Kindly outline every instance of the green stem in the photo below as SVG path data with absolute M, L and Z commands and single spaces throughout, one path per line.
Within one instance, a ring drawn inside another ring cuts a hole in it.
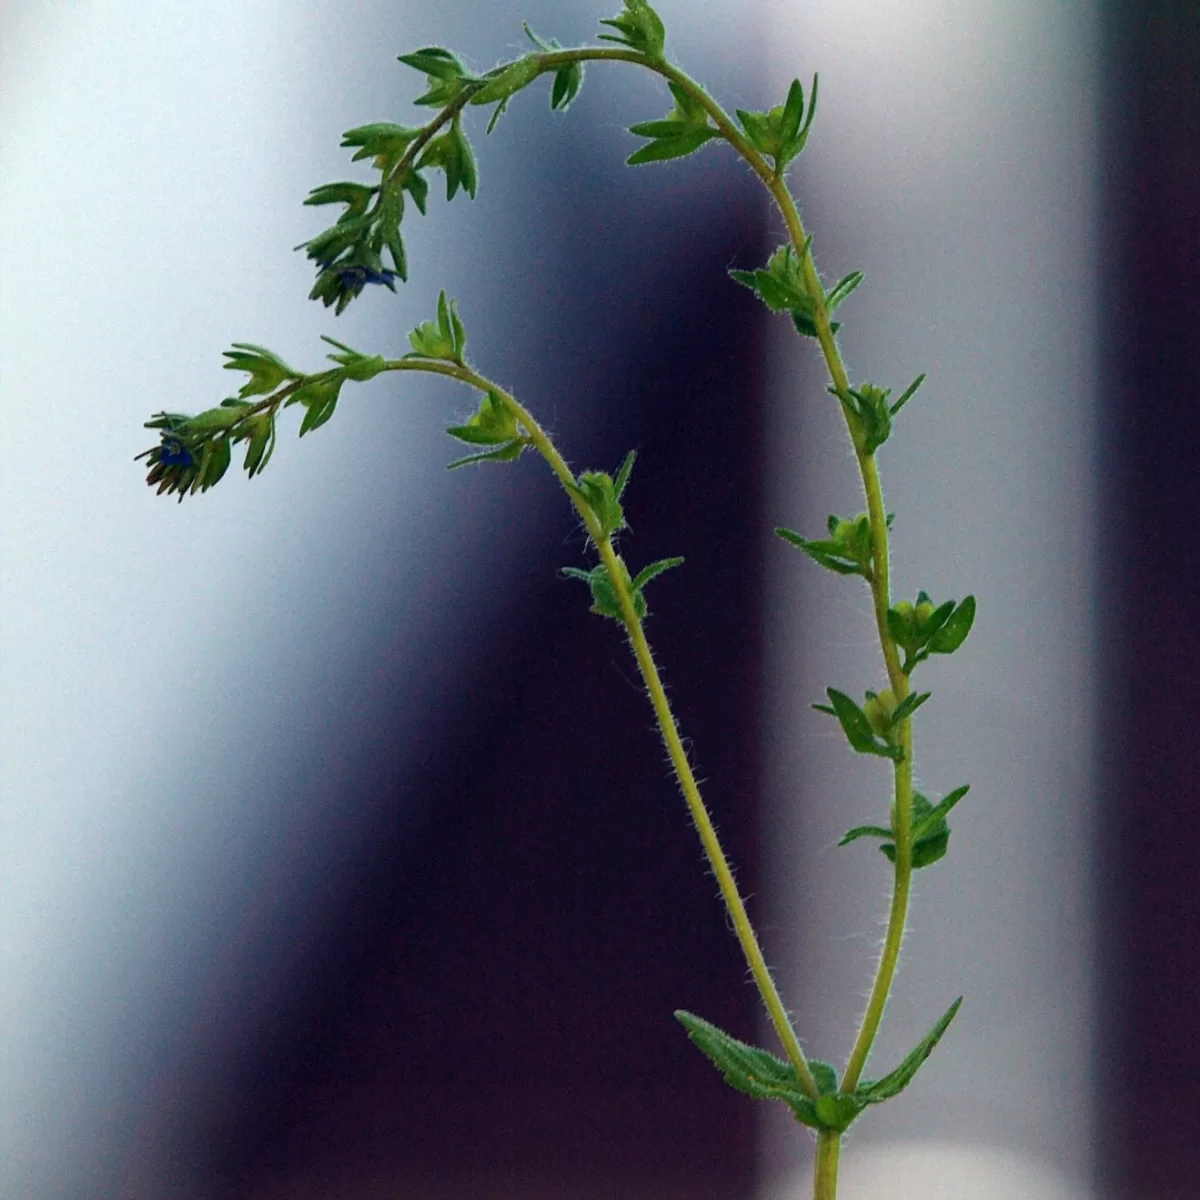
M 832 1130 L 822 1130 L 819 1134 L 814 1169 L 813 1200 L 835 1200 L 836 1194 L 841 1142 L 841 1134 Z
M 535 419 L 510 393 L 466 366 L 418 360 L 402 360 L 388 364 L 388 369 L 424 369 L 452 377 L 480 390 L 500 396 L 563 485 L 586 526 L 618 596 L 628 636 L 680 786 L 749 967 L 778 1036 L 806 1093 L 815 1100 L 820 1093 L 767 965 L 733 875 L 687 759 L 665 691 L 610 539 L 600 528 L 592 511 L 580 499 L 575 478 L 553 443 Z
M 893 890 L 885 939 L 867 1006 L 839 1087 L 849 1093 L 858 1085 L 884 1014 L 894 979 L 906 925 L 911 888 L 912 735 L 911 721 L 904 721 L 898 732 L 903 755 L 894 767 L 894 797 L 892 824 L 896 849 Z M 891 687 L 898 703 L 910 693 L 909 681 L 902 669 L 898 648 L 886 622 L 890 600 L 888 524 L 874 455 L 866 453 L 857 420 L 844 402 L 842 406 L 860 470 L 872 535 L 873 557 L 870 583 L 879 641 Z M 843 395 L 849 388 L 848 374 L 832 331 L 825 295 L 810 251 L 802 254 L 803 279 L 814 308 L 813 315 L 819 341 L 835 391 Z M 791 193 L 781 178 L 765 180 L 784 218 L 793 246 L 801 254 L 808 238 Z
M 819 1091 L 770 973 L 726 858 L 694 777 L 652 655 L 610 541 L 605 538 L 597 542 L 598 551 L 617 593 L 628 635 L 681 789 L 733 924 L 735 932 L 773 1025 L 806 1093 L 815 1100 Z

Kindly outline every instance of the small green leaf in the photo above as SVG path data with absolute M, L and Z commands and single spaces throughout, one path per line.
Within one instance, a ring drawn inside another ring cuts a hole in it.
M 577 493 L 594 515 L 600 527 L 602 536 L 607 537 L 625 526 L 623 509 L 616 496 L 613 480 L 604 472 L 583 472 L 578 479 Z
M 812 705 L 816 709 L 836 717 L 855 752 L 886 757 L 899 762 L 904 752 L 900 748 L 877 738 L 865 713 L 850 697 L 831 687 L 826 689 L 830 700 L 830 706 Z
M 422 130 L 385 122 L 380 122 L 357 127 L 343 134 L 342 147 L 357 147 L 351 161 L 358 161 L 365 158 L 375 159 L 377 165 L 383 169 L 389 169 L 401 158 L 411 142 L 420 134 Z
M 335 182 L 313 189 L 303 203 L 307 206 L 317 206 L 334 203 L 342 203 L 347 205 L 347 213 L 342 217 L 343 222 L 348 217 L 359 217 L 365 212 L 378 189 L 374 186 L 369 186 L 355 182 Z
M 969 790 L 969 785 L 963 785 L 949 793 L 935 808 L 922 793 L 915 793 L 913 797 L 911 818 L 912 840 L 912 869 L 920 869 L 930 866 L 944 857 L 948 849 L 950 830 L 946 820 L 947 815 Z M 881 852 L 893 863 L 897 860 L 894 840 L 880 846 Z M 890 829 L 884 832 L 888 838 L 895 838 Z
M 816 114 L 819 78 L 814 73 L 807 116 L 795 135 L 783 145 L 776 159 L 777 169 L 781 169 L 801 153 L 805 146 Z M 785 108 L 785 114 L 793 103 L 793 94 L 798 86 L 798 81 L 795 81 L 788 97 L 788 104 Z M 802 91 L 798 98 L 801 106 L 803 102 Z
M 464 360 L 466 337 L 465 328 L 457 313 L 455 301 L 450 299 L 449 306 L 452 336 L 455 360 L 462 366 Z
M 665 119 L 636 124 L 630 127 L 630 133 L 653 140 L 630 156 L 626 163 L 633 165 L 682 157 L 695 151 L 712 138 L 722 136 L 708 123 L 708 115 L 702 103 L 682 87 L 672 81 L 668 86 L 675 100 L 675 107 Z
M 863 453 L 872 454 L 889 438 L 891 430 L 891 410 L 886 402 L 891 390 L 879 388 L 871 384 L 863 384 L 857 389 L 841 389 L 830 385 L 827 390 L 839 399 L 852 416 L 853 420 L 860 432 Z
M 519 457 L 529 443 L 524 438 L 516 438 L 494 450 L 488 452 L 467 456 L 447 464 L 447 469 L 454 469 L 461 466 L 489 461 L 512 461 Z
M 584 571 L 577 568 L 567 567 L 561 569 L 561 575 L 587 582 L 592 598 L 591 612 L 622 623 L 625 619 L 617 592 L 611 581 L 606 566 L 602 563 L 597 565 L 590 571 Z M 637 592 L 632 592 L 632 600 L 635 614 L 640 621 L 646 614 L 645 599 Z M 617 561 L 627 577 L 628 572 L 619 556 Z M 627 586 L 632 590 L 632 581 L 627 579 Z M 639 597 L 641 602 L 639 611 Z
M 805 539 L 795 532 L 782 527 L 776 527 L 774 532 L 786 541 L 796 546 L 821 566 L 843 575 L 855 574 L 869 578 L 869 572 L 862 564 L 846 557 L 843 544 L 834 540 L 812 541 Z
M 345 376 L 341 370 L 314 377 L 289 398 L 288 404 L 298 403 L 307 408 L 299 432 L 300 437 L 326 423 L 333 416 Z
M 893 418 L 916 392 L 925 380 L 926 374 L 921 374 L 904 392 L 891 408 L 891 414 Z
M 499 393 L 488 391 L 481 399 L 479 408 L 464 425 L 451 427 L 446 431 L 449 435 L 469 444 L 480 445 L 502 445 L 515 440 L 526 441 L 520 434 L 516 417 L 510 410 Z
M 762 153 L 774 159 L 776 171 L 780 171 L 803 150 L 807 135 L 809 122 L 801 126 L 804 110 L 804 91 L 799 79 L 793 79 L 785 103 L 766 112 L 735 110 L 750 143 Z M 813 99 L 815 103 L 817 81 L 814 76 Z
M 946 828 L 940 831 L 931 833 L 913 842 L 911 864 L 914 870 L 925 868 L 941 860 L 947 852 L 950 830 Z M 895 843 L 888 843 L 879 847 L 891 863 L 895 863 L 896 857 Z
M 912 692 L 895 708 L 890 719 L 893 727 L 909 717 L 923 704 L 930 698 L 931 692 L 919 693 Z
M 635 592 L 641 591 L 647 583 L 666 571 L 683 564 L 684 559 L 678 556 L 659 560 L 644 567 L 632 580 L 632 586 Z
M 381 355 L 368 356 L 326 335 L 321 335 L 323 340 L 343 352 L 339 354 L 329 354 L 328 358 L 343 367 L 346 378 L 357 382 L 368 381 L 387 369 L 387 363 Z
M 618 469 L 614 482 L 614 492 L 617 499 L 621 498 L 628 484 L 629 479 L 636 457 L 636 450 L 630 450 Z
M 960 785 L 941 800 L 936 807 L 930 808 L 929 812 L 921 818 L 920 822 L 914 824 L 914 836 L 920 837 L 932 830 L 939 829 L 944 826 L 946 816 L 969 791 L 969 785 Z
M 854 271 L 840 280 L 826 296 L 826 304 L 828 311 L 832 313 L 857 287 L 865 277 L 862 271 Z
M 855 1091 L 854 1096 L 865 1104 L 881 1103 L 896 1096 L 906 1088 L 946 1031 L 962 1003 L 960 996 L 950 1007 L 918 1045 L 896 1069 L 880 1080 L 863 1082 Z
M 626 161 L 626 165 L 641 165 L 653 162 L 665 161 L 690 155 L 713 138 L 719 136 L 715 130 L 704 129 L 669 137 L 660 137 L 634 152 Z
M 447 188 L 447 200 L 451 201 L 460 187 L 474 199 L 476 193 L 477 177 L 473 153 L 462 129 L 460 118 L 456 115 L 446 133 L 430 141 L 423 150 L 415 165 L 417 169 L 440 168 L 445 173 Z
M 601 19 L 600 24 L 617 29 L 619 36 L 600 34 L 597 39 L 625 45 L 644 54 L 653 61 L 662 61 L 665 43 L 665 29 L 663 23 L 652 7 L 644 0 L 626 0 L 624 10 L 613 19 Z
M 779 123 L 779 133 L 784 144 L 792 142 L 798 134 L 804 110 L 804 90 L 798 78 L 792 80 Z
M 542 50 L 548 52 L 561 48 L 561 43 L 556 39 L 543 39 L 532 30 L 528 22 L 522 22 L 523 29 L 529 39 L 538 47 Z
M 590 611 L 602 616 L 624 623 L 625 618 L 616 589 L 604 564 L 599 563 L 589 571 L 571 567 L 562 568 L 560 574 L 586 582 L 591 590 L 593 602 Z M 630 595 L 635 615 L 640 622 L 647 618 L 648 608 L 643 589 L 646 584 L 665 571 L 681 564 L 684 560 L 678 557 L 660 560 L 642 569 L 635 578 L 630 578 L 627 566 L 621 556 L 617 554 L 616 558 L 626 588 Z
M 750 143 L 763 154 L 773 155 L 777 147 L 772 137 L 770 122 L 766 114 L 752 110 L 734 109 Z
M 270 350 L 258 345 L 247 343 L 234 343 L 232 350 L 224 352 L 224 357 L 230 360 L 223 365 L 225 369 L 237 370 L 249 373 L 251 378 L 239 391 L 238 396 L 243 399 L 255 395 L 268 395 L 284 382 L 301 378 L 301 374 L 292 368 Z
M 885 839 L 890 839 L 894 837 L 892 829 L 878 826 L 865 825 L 856 827 L 847 832 L 837 844 L 839 848 L 847 845 L 863 837 L 875 837 Z
M 560 108 L 565 112 L 579 92 L 583 78 L 583 62 L 574 62 L 555 71 L 550 100 L 552 111 Z M 563 48 L 556 38 L 544 39 L 535 34 L 527 23 L 522 23 L 525 33 L 533 43 L 543 51 L 550 52 Z
M 974 621 L 976 607 L 974 595 L 968 595 L 955 609 L 945 623 L 930 640 L 928 648 L 930 653 L 950 654 L 959 648 L 971 630 Z
M 228 437 L 218 437 L 206 442 L 203 448 L 199 470 L 189 489 L 193 495 L 198 491 L 204 492 L 217 483 L 227 471 L 231 460 L 231 444 Z
M 956 607 L 954 600 L 949 600 L 936 608 L 928 617 L 921 626 L 921 634 L 927 642 L 946 624 Z M 925 592 L 920 592 L 918 602 L 924 597 L 926 603 L 930 603 Z
M 408 191 L 421 214 L 425 216 L 428 190 L 428 183 L 422 175 L 414 168 L 410 167 L 405 173 L 400 181 L 403 189 Z
M 451 135 L 454 139 L 457 147 L 459 170 L 459 178 L 464 191 L 474 200 L 477 189 L 477 171 L 473 152 L 459 122 L 456 118 L 452 125 Z M 449 191 L 448 199 L 452 199 L 453 191 Z
M 421 357 L 439 359 L 462 366 L 466 340 L 465 330 L 452 300 L 448 299 L 443 289 L 439 294 L 436 322 L 428 320 L 409 333 L 409 340 L 414 350 L 404 357 Z
M 470 75 L 459 59 L 451 51 L 442 47 L 434 46 L 420 49 L 410 54 L 399 56 L 397 60 L 433 78 L 446 80 L 463 78 Z
M 836 1072 L 831 1065 L 815 1060 L 809 1060 L 810 1071 L 819 1093 L 815 1100 L 806 1093 L 792 1065 L 759 1048 L 744 1043 L 691 1013 L 679 1009 L 674 1015 L 685 1028 L 691 1041 L 713 1062 L 729 1085 L 753 1098 L 781 1100 L 789 1106 L 798 1121 L 812 1128 L 844 1131 L 870 1102 L 856 1095 L 839 1094 Z
M 793 1066 L 766 1051 L 737 1040 L 710 1023 L 684 1010 L 679 1010 L 674 1014 L 686 1030 L 689 1038 L 716 1066 L 730 1086 L 756 1099 L 781 1099 L 790 1104 L 796 1099 L 812 1104 L 802 1088 Z
M 550 101 L 552 110 L 566 111 L 579 93 L 583 81 L 584 67 L 583 62 L 575 62 L 555 72 Z
M 441 47 L 427 47 L 408 55 L 399 56 L 399 61 L 426 74 L 429 91 L 413 102 L 418 105 L 443 107 L 456 99 L 464 84 L 478 81 L 452 52 Z
M 802 259 L 790 244 L 779 247 L 771 256 L 766 267 L 750 271 L 731 269 L 727 272 L 734 280 L 753 290 L 772 311 L 793 311 L 798 309 L 810 312 L 812 304 L 803 279 Z M 805 246 L 806 252 L 811 241 L 811 237 Z
M 272 454 L 276 439 L 275 421 L 272 413 L 263 412 L 241 424 L 233 435 L 233 442 L 248 442 L 244 465 L 250 479 L 264 470 Z

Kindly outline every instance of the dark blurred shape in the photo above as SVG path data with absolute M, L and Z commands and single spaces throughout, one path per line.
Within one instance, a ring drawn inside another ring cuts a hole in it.
M 1197 475 L 1200 414 L 1196 393 L 1200 370 L 1200 5 L 1162 0 L 1128 0 L 1106 10 L 1109 103 L 1103 116 L 1108 207 L 1103 277 L 1108 302 L 1105 333 L 1107 380 L 1105 558 L 1109 614 L 1105 687 L 1097 701 L 1106 743 L 1102 768 L 1107 815 L 1100 873 L 1106 952 L 1098 1130 L 1112 1196 L 1141 1200 L 1196 1196 L 1200 1188 L 1200 884 L 1195 828 L 1200 809 L 1200 740 L 1196 733 L 1196 681 L 1200 674 L 1200 486 Z

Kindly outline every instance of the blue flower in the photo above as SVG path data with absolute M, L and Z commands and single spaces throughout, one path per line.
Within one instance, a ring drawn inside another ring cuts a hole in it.
M 339 264 L 327 262 L 319 264 L 323 270 L 335 272 L 344 288 L 357 296 L 366 284 L 377 284 L 387 286 L 390 290 L 395 291 L 394 281 L 397 276 L 397 272 L 380 267 L 376 268 L 358 263 Z
M 164 432 L 161 445 L 159 449 L 158 461 L 164 465 L 171 466 L 191 467 L 194 463 L 194 458 L 188 446 L 179 437 Z

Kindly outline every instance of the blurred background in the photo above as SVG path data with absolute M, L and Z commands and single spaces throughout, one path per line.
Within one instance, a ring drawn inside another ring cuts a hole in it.
M 175 505 L 142 485 L 143 421 L 160 409 L 200 411 L 235 389 L 219 355 L 233 341 L 259 342 L 314 370 L 325 334 L 392 355 L 445 289 L 459 300 L 474 360 L 545 419 L 573 466 L 610 470 L 635 446 L 626 557 L 688 559 L 652 588 L 649 631 L 721 832 L 809 1051 L 841 1063 L 868 988 L 889 881 L 881 855 L 835 843 L 848 826 L 882 818 L 886 780 L 807 707 L 829 683 L 854 693 L 879 683 L 865 596 L 770 535 L 859 508 L 854 472 L 815 354 L 724 273 L 760 264 L 782 236 L 758 186 L 718 147 L 681 162 L 627 172 L 628 125 L 669 109 L 666 89 L 628 69 L 590 70 L 573 111 L 553 114 L 536 84 L 486 138 L 475 120 L 480 195 L 406 220 L 411 283 L 362 298 L 340 319 L 306 300 L 312 272 L 292 247 L 324 226 L 300 201 L 315 184 L 355 176 L 339 135 L 370 120 L 414 121 L 422 79 L 394 55 L 440 42 L 480 69 L 522 51 L 521 22 L 572 45 L 618 8 L 542 0 L 373 4 L 9 0 L 0 6 L 0 1190 L 3 1199 L 305 1197 L 805 1197 L 811 1144 L 785 1117 L 727 1090 L 670 1016 L 684 1006 L 746 1039 L 770 1037 L 673 784 L 626 646 L 558 568 L 589 563 L 563 496 L 537 461 L 445 473 L 455 445 L 442 432 L 473 400 L 439 380 L 385 377 L 346 393 L 335 420 L 299 444 L 288 429 L 266 474 Z M 819 70 L 822 110 L 793 180 L 827 278 L 865 269 L 841 338 L 854 377 L 897 388 L 930 374 L 880 458 L 896 526 L 897 595 L 979 596 L 980 620 L 962 653 L 927 669 L 918 777 L 931 796 L 970 781 L 947 860 L 919 878 L 905 961 L 873 1068 L 887 1070 L 962 991 L 958 1022 L 903 1100 L 856 1126 L 845 1156 L 844 1197 L 1191 1198 L 1200 1169 L 1197 871 L 1190 832 L 1200 773 L 1190 682 L 1199 666 L 1195 384 L 1200 328 L 1200 9 L 1163 0 L 1105 4 L 662 0 L 670 53 L 728 107 L 766 107 Z

